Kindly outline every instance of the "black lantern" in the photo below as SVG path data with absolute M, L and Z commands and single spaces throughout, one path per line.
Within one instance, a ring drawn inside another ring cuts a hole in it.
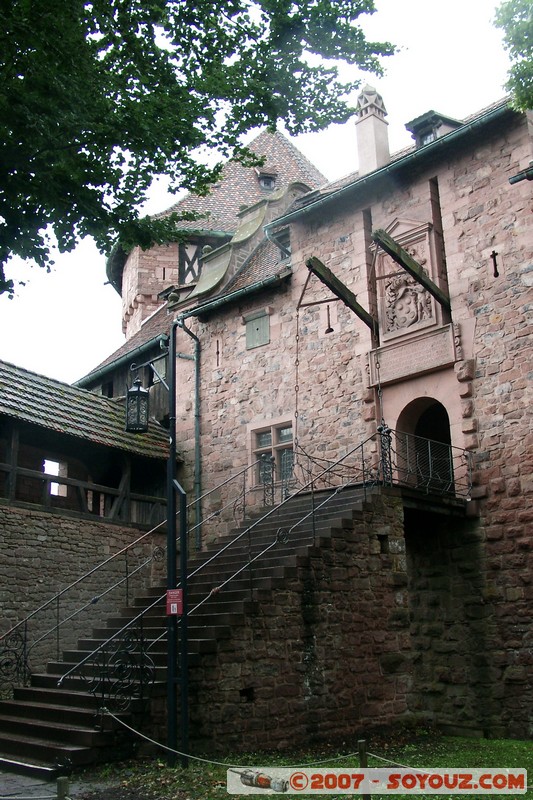
M 142 387 L 140 378 L 137 376 L 132 386 L 128 391 L 126 399 L 126 432 L 139 433 L 145 433 L 148 431 L 149 409 L 149 391 Z

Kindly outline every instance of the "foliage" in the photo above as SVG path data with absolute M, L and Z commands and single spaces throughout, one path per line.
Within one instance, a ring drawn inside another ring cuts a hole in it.
M 248 156 L 240 145 L 244 133 L 258 126 L 274 127 L 282 120 L 290 133 L 321 129 L 329 123 L 345 121 L 353 111 L 348 97 L 359 82 L 342 82 L 335 61 L 381 74 L 380 57 L 394 52 L 391 44 L 366 41 L 357 18 L 374 10 L 373 0 L 202 0 L 184 3 L 177 0 L 11 0 L 0 5 L 0 292 L 14 290 L 3 269 L 13 254 L 49 268 L 51 246 L 56 239 L 60 252 L 72 250 L 79 238 L 90 234 L 104 253 L 118 240 L 125 249 L 139 244 L 145 248 L 174 236 L 176 218 L 141 220 L 139 208 L 155 175 L 169 175 L 173 190 L 204 192 L 219 173 L 219 164 L 208 168 L 197 156 L 214 150 L 219 159 Z
M 530 0 L 506 0 L 496 9 L 495 26 L 504 30 L 504 44 L 510 56 L 511 64 L 508 81 L 506 87 L 512 94 L 515 107 L 520 110 L 528 110 L 533 109 L 533 5 Z
M 530 741 L 494 740 L 442 736 L 435 729 L 393 731 L 369 741 L 369 767 L 385 767 L 399 764 L 420 769 L 433 767 L 448 768 L 527 768 L 529 779 L 533 772 L 533 752 Z M 191 762 L 187 769 L 168 767 L 164 760 L 131 762 L 118 768 L 107 768 L 105 773 L 108 784 L 102 792 L 88 792 L 81 795 L 82 800 L 190 800 L 214 800 L 228 796 L 226 789 L 227 769 L 217 763 Z M 292 765 L 303 765 L 330 758 L 320 766 L 344 767 L 358 766 L 357 754 L 339 759 L 337 750 L 332 747 L 309 753 L 273 754 L 256 753 L 223 760 L 229 764 L 237 763 L 260 767 Z M 529 789 L 527 793 L 519 795 L 527 800 L 533 798 L 533 790 Z M 309 800 L 317 795 L 302 794 L 302 800 Z M 340 800 L 347 795 L 328 795 L 335 800 Z M 384 800 L 385 796 L 372 795 L 373 800 Z M 422 800 L 430 795 L 416 794 Z M 348 752 L 350 748 L 345 744 L 342 751 Z M 400 799 L 414 796 L 395 795 Z M 358 750 L 355 741 L 352 750 Z M 381 757 L 373 759 L 372 754 Z

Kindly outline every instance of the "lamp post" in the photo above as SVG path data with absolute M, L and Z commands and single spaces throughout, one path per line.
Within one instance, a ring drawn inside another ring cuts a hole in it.
M 181 591 L 180 642 L 180 737 L 182 756 L 181 761 L 183 768 L 188 766 L 188 677 L 188 621 L 187 562 L 188 558 L 186 493 L 176 478 L 176 334 L 178 323 L 174 321 L 170 332 L 168 354 L 168 379 L 169 405 L 169 448 L 166 481 L 167 517 L 167 577 L 166 581 L 167 595 L 177 589 L 176 495 L 179 495 L 180 539 L 180 587 Z M 168 762 L 171 767 L 176 764 L 178 703 L 177 678 L 178 650 L 178 616 L 174 613 L 169 613 L 167 604 L 167 732 Z M 126 432 L 142 433 L 148 430 L 149 407 L 148 402 L 149 392 L 141 387 L 141 380 L 137 377 L 127 396 Z M 140 369 L 135 364 L 131 369 Z

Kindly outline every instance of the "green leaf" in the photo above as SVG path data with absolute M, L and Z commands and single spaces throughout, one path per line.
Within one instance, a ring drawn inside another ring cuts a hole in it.
M 232 156 L 250 163 L 250 155 L 241 145 L 243 135 L 256 126 L 277 127 L 282 121 L 293 134 L 322 128 L 333 122 L 343 122 L 354 112 L 348 99 L 360 81 L 341 82 L 336 67 L 343 61 L 362 71 L 381 72 L 381 58 L 394 52 L 390 43 L 367 42 L 358 23 L 360 15 L 374 12 L 372 0 L 222 0 L 186 2 L 174 0 L 54 0 L 13 0 L 0 6 L 0 293 L 13 291 L 12 279 L 5 274 L 7 262 L 16 255 L 45 267 L 50 263 L 50 240 L 55 239 L 61 252 L 73 249 L 81 237 L 92 236 L 103 253 L 119 242 L 126 247 L 148 247 L 176 235 L 176 220 L 162 225 L 160 220 L 141 219 L 140 210 L 154 176 L 165 174 L 171 179 L 171 189 L 205 193 L 219 171 L 199 164 L 195 156 L 199 149 L 213 149 L 218 161 Z

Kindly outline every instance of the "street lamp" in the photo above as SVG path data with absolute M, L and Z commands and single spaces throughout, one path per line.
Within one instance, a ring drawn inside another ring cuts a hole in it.
M 126 432 L 139 433 L 145 433 L 148 431 L 149 409 L 149 391 L 142 387 L 138 373 L 133 383 L 128 391 L 126 399 L 126 424 L 125 428 Z M 136 369 L 136 365 L 132 365 L 132 369 Z
M 176 478 L 176 333 L 178 323 L 174 321 L 170 332 L 168 352 L 168 385 L 162 381 L 169 393 L 169 451 L 167 465 L 166 496 L 167 502 L 167 598 L 177 590 L 176 507 L 176 494 L 179 494 L 180 538 L 180 633 L 180 712 L 182 767 L 188 766 L 188 668 L 188 608 L 187 585 L 187 512 L 186 493 Z M 170 766 L 175 766 L 177 745 L 177 709 L 178 615 L 168 609 L 173 605 L 167 602 L 167 745 L 169 749 L 168 762 Z M 126 401 L 126 431 L 136 433 L 147 433 L 149 414 L 149 391 L 142 388 L 138 375 L 128 391 Z M 133 371 L 148 365 L 155 371 L 151 362 L 139 366 L 132 365 Z

